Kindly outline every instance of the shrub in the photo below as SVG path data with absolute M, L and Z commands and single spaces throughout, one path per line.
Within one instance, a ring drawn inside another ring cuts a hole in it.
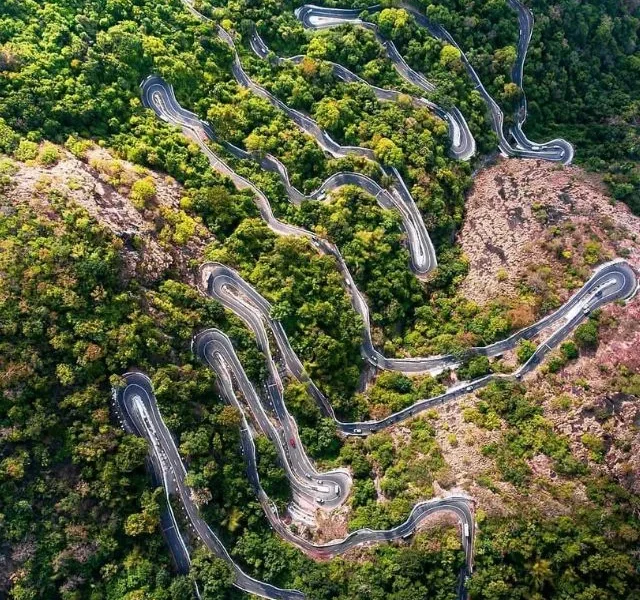
M 517 349 L 517 357 L 520 364 L 525 364 L 534 353 L 537 347 L 535 343 L 529 340 L 524 339 L 519 342 Z
M 135 182 L 131 189 L 130 198 L 135 208 L 141 210 L 146 207 L 149 202 L 155 197 L 157 190 L 152 177 L 148 176 Z
M 38 162 L 45 166 L 52 166 L 57 163 L 60 158 L 60 152 L 56 146 L 48 142 L 46 142 L 41 148 L 38 157 Z
M 601 246 L 599 242 L 595 240 L 591 240 L 585 244 L 584 249 L 583 257 L 585 261 L 588 265 L 593 265 L 601 260 Z
M 567 361 L 575 359 L 579 357 L 579 351 L 577 345 L 572 341 L 568 341 L 561 344 L 560 349 L 564 357 Z
M 0 118 L 0 152 L 10 154 L 15 150 L 19 142 L 19 137 L 6 123 L 4 119 Z
M 565 365 L 567 361 L 561 353 L 560 355 L 556 354 L 550 358 L 547 364 L 548 371 L 552 373 L 556 373 L 562 369 Z
M 14 155 L 15 158 L 20 161 L 34 160 L 38 154 L 38 144 L 28 140 L 24 139 L 20 141 L 17 149 L 15 150 Z
M 86 152 L 92 145 L 92 142 L 74 137 L 75 136 L 71 136 L 66 140 L 65 146 L 75 157 L 80 159 L 85 158 Z
M 476 356 L 468 361 L 467 363 L 462 365 L 458 370 L 458 374 L 461 380 L 472 380 L 487 374 L 491 371 L 489 360 L 486 356 Z
M 597 462 L 603 461 L 605 448 L 603 440 L 599 437 L 591 433 L 587 433 L 583 434 L 581 438 L 582 443 L 589 449 L 591 459 Z
M 7 158 L 0 158 L 0 190 L 7 186 L 9 186 L 12 180 L 12 176 L 18 171 L 18 167 L 11 160 Z
M 576 330 L 574 336 L 574 340 L 579 349 L 593 349 L 597 347 L 598 341 L 598 329 L 597 322 L 591 319 L 589 321 L 579 326 Z

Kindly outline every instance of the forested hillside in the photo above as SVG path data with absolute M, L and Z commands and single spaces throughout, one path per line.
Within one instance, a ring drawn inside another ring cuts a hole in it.
M 471 263 L 457 242 L 475 172 L 496 159 L 497 141 L 486 106 L 453 48 L 432 37 L 396 4 L 370 17 L 412 65 L 436 84 L 429 101 L 461 111 L 478 148 L 470 162 L 452 158 L 447 124 L 426 105 L 410 101 L 422 92 L 399 75 L 372 30 L 346 25 L 313 33 L 294 17 L 295 2 L 199 0 L 194 6 L 213 21 L 200 20 L 179 0 L 2 0 L 0 15 L 0 597 L 15 600 L 182 600 L 194 596 L 194 581 L 205 599 L 242 599 L 228 564 L 205 550 L 193 531 L 185 533 L 193 557 L 189 575 L 178 574 L 164 539 L 159 516 L 167 509 L 163 489 L 149 477 L 148 442 L 121 429 L 112 399 L 126 371 L 149 373 L 160 410 L 188 469 L 187 481 L 207 522 L 246 572 L 279 587 L 299 589 L 311 600 L 460 598 L 465 555 L 458 522 L 442 515 L 401 541 L 356 548 L 332 560 L 315 560 L 282 539 L 270 526 L 247 475 L 239 412 L 221 400 L 219 379 L 191 350 L 192 337 L 213 326 L 229 335 L 251 383 L 262 389 L 270 371 L 247 325 L 197 288 L 198 267 L 207 260 L 230 266 L 267 299 L 309 375 L 345 422 L 383 418 L 458 383 L 493 373 L 511 373 L 535 352 L 536 344 L 524 341 L 507 357 L 472 355 L 468 349 L 495 343 L 555 309 L 588 279 L 594 266 L 620 255 L 638 265 L 634 234 L 604 221 L 577 241 L 574 227 L 541 201 L 530 211 L 545 228 L 544 249 L 557 258 L 556 273 L 540 261 L 514 284 L 515 292 L 472 302 L 460 290 Z M 284 397 L 307 451 L 321 468 L 348 468 L 354 483 L 347 503 L 316 530 L 300 525 L 300 533 L 322 543 L 360 528 L 389 529 L 405 520 L 416 502 L 451 493 L 477 494 L 474 572 L 466 584 L 473 599 L 640 599 L 638 490 L 629 480 L 638 439 L 611 440 L 619 415 L 595 411 L 600 428 L 583 425 L 586 406 L 570 432 L 559 415 L 595 386 L 577 370 L 597 352 L 599 336 L 622 335 L 606 309 L 594 312 L 551 356 L 538 380 L 492 385 L 458 405 L 433 410 L 366 437 L 339 435 L 300 382 L 285 380 Z M 640 98 L 639 7 L 631 1 L 531 0 L 536 21 L 523 75 L 529 111 L 524 130 L 534 139 L 567 138 L 576 148 L 575 162 L 606 182 L 612 197 L 640 215 Z M 139 84 L 152 73 L 172 84 L 180 104 L 207 122 L 219 140 L 206 145 L 265 193 L 277 218 L 335 244 L 369 306 L 373 344 L 388 358 L 452 354 L 459 362 L 459 371 L 415 377 L 376 369 L 361 358 L 363 322 L 332 256 L 318 252 L 317 239 L 277 235 L 264 221 L 250 189 L 240 191 L 214 168 L 199 144 L 142 105 Z M 414 5 L 451 31 L 512 124 L 523 92 L 510 82 L 518 38 L 518 16 L 506 1 L 439 0 Z M 339 187 L 326 201 L 289 202 L 281 179 L 258 162 L 269 154 L 283 163 L 292 184 L 308 195 L 332 174 L 351 170 L 389 188 L 396 168 L 422 216 L 437 256 L 438 269 L 419 279 L 410 269 L 410 250 L 402 216 L 356 186 Z M 234 33 L 240 61 L 250 77 L 288 106 L 310 116 L 339 144 L 369 149 L 383 170 L 360 156 L 332 157 L 275 105 L 240 86 L 232 75 L 232 52 L 217 35 L 217 24 Z M 261 485 L 282 511 L 292 490 L 271 438 L 255 434 Z M 615 403 L 636 409 L 640 388 L 631 358 L 599 369 Z M 255 28 L 278 56 L 307 55 L 299 64 L 259 59 L 248 45 Z M 328 60 L 346 66 L 367 82 L 348 85 L 335 76 Z M 401 91 L 398 102 L 379 102 L 369 84 Z M 259 160 L 241 160 L 224 148 L 229 141 Z M 574 384 L 570 403 L 559 387 L 565 372 Z M 622 454 L 628 467 L 607 464 L 608 452 Z M 361 0 L 339 5 L 367 8 Z M 175 501 L 181 526 L 188 522 Z
M 533 12 L 535 19 L 532 41 L 525 64 L 524 88 L 527 95 L 529 112 L 526 128 L 533 138 L 566 137 L 577 147 L 576 160 L 590 169 L 606 173 L 605 180 L 610 183 L 613 198 L 627 202 L 637 215 L 640 211 L 640 175 L 638 168 L 640 69 L 638 42 L 640 15 L 638 7 L 633 3 L 594 0 L 590 2 L 533 0 L 525 3 Z M 518 30 L 513 10 L 504 10 L 501 2 L 477 2 L 437 1 L 424 8 L 454 32 L 482 69 L 486 81 L 491 81 L 497 90 L 509 84 L 508 70 L 514 57 Z
M 640 174 L 638 170 L 638 123 L 640 88 L 638 34 L 640 27 L 640 11 L 635 3 L 593 0 L 589 2 L 533 0 L 525 3 L 533 12 L 535 24 L 524 70 L 524 88 L 528 101 L 527 131 L 533 139 L 567 138 L 576 146 L 576 161 L 593 170 L 604 173 L 614 198 L 627 202 L 637 215 L 640 211 Z M 427 15 L 444 26 L 452 33 L 492 90 L 497 100 L 508 106 L 519 101 L 519 91 L 511 82 L 510 72 L 515 59 L 518 40 L 518 23 L 515 10 L 504 2 L 439 0 L 419 3 Z M 417 69 L 428 59 L 430 75 L 439 69 L 433 39 L 424 39 L 412 19 L 397 13 L 388 15 L 380 26 L 407 49 L 406 56 Z M 350 4 L 364 8 L 370 4 L 359 1 Z

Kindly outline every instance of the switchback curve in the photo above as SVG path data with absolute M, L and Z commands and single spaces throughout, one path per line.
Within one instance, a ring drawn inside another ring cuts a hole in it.
M 638 286 L 635 274 L 627 262 L 617 260 L 601 265 L 589 280 L 560 308 L 532 325 L 517 332 L 506 339 L 484 347 L 471 348 L 469 352 L 486 356 L 497 356 L 514 348 L 520 340 L 533 338 L 545 330 L 552 329 L 528 361 L 511 374 L 491 374 L 469 382 L 461 382 L 435 397 L 422 400 L 402 410 L 376 421 L 346 422 L 338 420 L 330 403 L 306 373 L 301 361 L 292 348 L 287 335 L 280 322 L 271 317 L 271 306 L 267 300 L 230 267 L 217 263 L 205 263 L 200 269 L 200 287 L 205 292 L 243 320 L 256 336 L 259 348 L 265 355 L 270 372 L 279 374 L 279 367 L 305 385 L 324 415 L 334 420 L 338 429 L 345 435 L 366 435 L 412 417 L 419 413 L 479 389 L 492 381 L 503 379 L 519 379 L 536 367 L 546 355 L 560 344 L 590 312 L 607 303 L 632 297 Z M 456 368 L 456 358 L 450 355 L 420 358 L 400 359 L 386 358 L 375 349 L 371 340 L 371 333 L 367 326 L 363 332 L 362 355 L 379 368 L 409 374 L 420 372 L 436 373 L 447 368 Z M 270 346 L 267 328 L 275 342 L 280 365 L 275 363 Z M 358 291 L 350 283 L 346 288 L 357 311 L 359 304 L 353 300 Z
M 280 222 L 274 217 L 268 198 L 250 182 L 233 172 L 206 144 L 206 139 L 219 143 L 230 153 L 237 158 L 256 161 L 265 169 L 278 175 L 292 203 L 298 205 L 304 200 L 322 200 L 330 192 L 347 185 L 356 185 L 375 198 L 379 205 L 386 209 L 395 208 L 400 215 L 407 237 L 412 270 L 420 277 L 425 276 L 437 266 L 435 251 L 419 211 L 401 176 L 396 169 L 379 166 L 381 173 L 392 178 L 393 182 L 388 190 L 366 175 L 352 172 L 338 172 L 323 182 L 320 187 L 309 195 L 305 195 L 291 185 L 286 167 L 272 155 L 257 157 L 234 145 L 218 138 L 207 123 L 201 120 L 193 113 L 182 108 L 177 101 L 172 87 L 158 76 L 150 76 L 141 83 L 141 92 L 144 105 L 153 110 L 162 119 L 181 128 L 201 146 L 217 169 L 222 171 L 244 188 L 251 188 L 258 198 L 258 206 L 262 216 L 272 229 L 278 234 L 295 235 L 315 238 L 311 232 Z
M 255 595 L 276 600 L 300 600 L 305 597 L 300 591 L 280 588 L 253 578 L 245 573 L 230 555 L 218 537 L 201 517 L 193 495 L 185 480 L 187 473 L 174 441 L 160 414 L 149 378 L 141 372 L 131 372 L 124 375 L 125 385 L 114 390 L 114 406 L 123 427 L 127 432 L 143 437 L 149 444 L 152 469 L 157 479 L 161 480 L 166 495 L 168 508 L 162 516 L 169 524 L 163 531 L 177 565 L 185 573 L 190 565 L 189 551 L 168 497 L 176 494 L 180 500 L 184 515 L 193 531 L 211 552 L 229 564 L 237 587 Z M 359 545 L 410 537 L 425 519 L 436 512 L 450 512 L 460 519 L 462 543 L 467 559 L 460 575 L 461 589 L 466 575 L 471 572 L 474 523 L 470 502 L 466 495 L 421 502 L 415 505 L 407 519 L 399 525 L 389 530 L 362 529 L 353 532 L 343 539 L 324 544 L 314 544 L 294 534 L 283 523 L 274 504 L 269 499 L 260 483 L 252 431 L 241 402 L 236 398 L 229 361 L 234 362 L 235 352 L 228 337 L 219 330 L 207 330 L 193 341 L 207 356 L 207 360 L 219 375 L 218 385 L 224 398 L 238 409 L 242 417 L 241 442 L 250 481 L 272 527 L 285 539 L 316 559 L 327 559 L 341 554 Z

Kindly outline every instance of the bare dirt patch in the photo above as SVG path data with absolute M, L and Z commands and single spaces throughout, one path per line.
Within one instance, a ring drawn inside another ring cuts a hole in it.
M 456 486 L 468 490 L 470 485 L 474 482 L 475 476 L 493 471 L 493 461 L 483 456 L 480 450 L 482 446 L 497 441 L 500 435 L 500 430 L 489 431 L 479 428 L 475 424 L 465 421 L 463 417 L 463 409 L 474 404 L 475 398 L 472 394 L 464 398 L 438 410 L 440 418 L 435 422 L 436 438 L 447 463 L 451 466 L 456 478 Z
M 467 204 L 467 217 L 458 239 L 470 263 L 469 273 L 462 285 L 461 293 L 482 304 L 498 297 L 511 298 L 518 307 L 530 297 L 537 310 L 523 320 L 523 324 L 566 298 L 588 277 L 599 262 L 620 256 L 640 271 L 640 220 L 626 206 L 611 199 L 599 178 L 576 167 L 563 167 L 539 161 L 503 160 L 478 174 Z M 632 376 L 640 371 L 640 296 L 625 305 L 609 305 L 603 308 L 598 349 L 571 362 L 557 374 L 545 373 L 544 367 L 526 378 L 527 387 L 541 396 L 547 417 L 552 421 L 556 430 L 570 439 L 573 453 L 594 468 L 608 474 L 636 493 L 640 491 L 640 405 L 637 389 L 640 385 Z M 459 459 L 446 441 L 446 435 L 438 435 L 447 460 L 458 474 L 461 485 L 468 485 L 467 477 L 473 477 L 481 465 L 467 447 Z M 536 457 L 529 465 L 539 481 L 551 481 L 555 476 L 544 457 Z M 453 429 L 461 429 L 459 419 L 449 422 Z
M 348 506 L 344 505 L 338 509 L 329 513 L 322 511 L 317 511 L 317 528 L 314 532 L 314 540 L 326 543 L 333 540 L 345 538 L 348 534 L 348 514 L 350 511 Z

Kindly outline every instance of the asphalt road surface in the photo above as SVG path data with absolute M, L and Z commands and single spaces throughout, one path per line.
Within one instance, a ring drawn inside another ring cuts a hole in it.
M 125 430 L 145 438 L 149 444 L 151 457 L 162 479 L 167 496 L 177 494 L 189 525 L 201 541 L 217 556 L 225 560 L 231 567 L 234 573 L 236 585 L 247 592 L 266 598 L 296 600 L 305 598 L 301 592 L 294 590 L 284 590 L 252 578 L 243 572 L 233 560 L 220 540 L 200 516 L 198 508 L 193 499 L 190 488 L 184 482 L 187 471 L 179 455 L 176 445 L 159 412 L 150 381 L 143 373 L 128 373 L 124 375 L 126 385 L 118 389 L 114 395 L 117 412 Z M 168 522 L 175 533 L 169 536 L 165 535 L 175 561 L 179 564 L 189 563 L 188 550 L 173 513 L 165 514 L 162 521 Z

